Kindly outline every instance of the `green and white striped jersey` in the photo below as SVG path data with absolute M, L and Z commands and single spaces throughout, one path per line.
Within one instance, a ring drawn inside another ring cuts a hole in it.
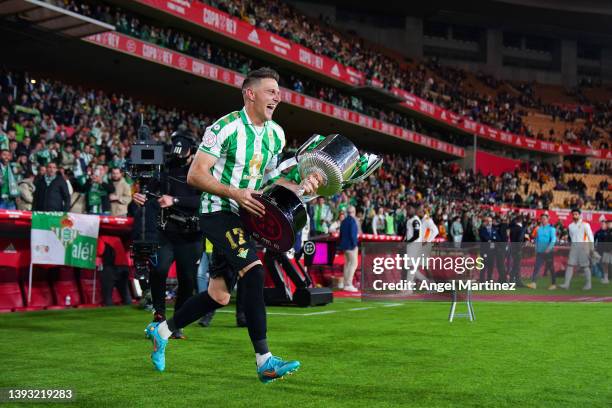
M 250 188 L 258 191 L 263 186 L 264 175 L 277 167 L 279 155 L 285 144 L 285 137 L 283 129 L 273 121 L 267 121 L 262 128 L 255 128 L 247 114 L 245 108 L 239 111 L 235 111 L 219 119 L 205 130 L 199 150 L 214 156 L 218 159 L 211 169 L 211 173 L 220 183 L 238 188 Z M 201 197 L 200 212 L 204 214 L 219 211 L 231 211 L 238 214 L 238 205 L 235 201 L 204 192 Z

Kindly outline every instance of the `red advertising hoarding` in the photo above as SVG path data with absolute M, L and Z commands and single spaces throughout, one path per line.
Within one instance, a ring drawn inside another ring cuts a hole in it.
M 180 53 L 115 32 L 108 32 L 85 37 L 85 41 L 96 44 L 147 60 L 171 67 L 202 77 L 220 82 L 238 88 L 242 85 L 244 77 L 238 73 L 197 59 Z M 287 89 L 281 88 L 282 101 L 311 111 L 327 115 L 340 120 L 393 136 L 406 141 L 459 157 L 463 157 L 465 153 L 463 148 L 387 123 L 382 121 Z

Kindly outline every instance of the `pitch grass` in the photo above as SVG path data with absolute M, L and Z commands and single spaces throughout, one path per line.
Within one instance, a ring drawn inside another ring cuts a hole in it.
M 282 357 L 301 359 L 302 368 L 286 380 L 264 385 L 256 379 L 254 361 L 246 329 L 235 328 L 232 306 L 216 316 L 212 327 L 204 329 L 194 324 L 186 329 L 187 341 L 172 340 L 167 350 L 167 372 L 156 373 L 149 362 L 150 343 L 143 338 L 143 330 L 150 314 L 130 307 L 72 310 L 0 315 L 2 342 L 0 349 L 0 387 L 41 388 L 74 388 L 78 401 L 67 406 L 98 407 L 410 407 L 609 407 L 612 401 L 611 303 L 476 303 L 477 322 L 460 319 L 451 324 L 447 320 L 449 303 L 408 301 L 396 306 L 375 302 L 341 299 L 328 306 L 316 308 L 269 308 L 269 337 L 272 351 Z M 33 406 L 25 403 L 7 405 Z

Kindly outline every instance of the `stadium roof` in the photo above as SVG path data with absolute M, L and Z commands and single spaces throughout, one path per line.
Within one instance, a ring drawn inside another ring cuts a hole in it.
M 37 27 L 48 31 L 52 31 L 66 36 L 79 38 L 115 29 L 115 27 L 105 23 L 38 0 L 6 0 L 0 2 L 0 16 L 17 15 Z

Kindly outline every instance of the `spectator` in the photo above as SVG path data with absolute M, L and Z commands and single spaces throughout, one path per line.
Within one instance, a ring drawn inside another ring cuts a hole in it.
M 131 187 L 126 181 L 120 168 L 113 168 L 111 171 L 111 178 L 114 189 L 114 193 L 111 193 L 109 197 L 111 204 L 111 215 L 116 216 L 127 216 L 127 208 L 132 199 Z
M 11 165 L 11 152 L 5 149 L 0 152 L 0 209 L 15 209 L 15 199 L 20 195 L 17 183 L 16 178 L 13 172 L 13 168 Z
M 32 207 L 34 211 L 69 211 L 70 205 L 70 196 L 67 184 L 62 175 L 58 173 L 57 164 L 51 161 L 46 167 L 46 173 L 38 177 L 34 182 L 35 188 L 34 199 Z
M 333 219 L 333 215 L 331 211 L 330 206 L 325 202 L 325 198 L 319 197 L 317 200 L 317 204 L 313 205 L 311 220 L 312 218 L 313 225 L 312 229 L 315 235 L 327 234 L 329 231 L 329 225 Z
M 116 252 L 110 244 L 101 241 L 98 247 L 98 254 L 102 259 L 102 275 L 101 273 L 103 305 L 108 306 L 113 306 L 113 300 L 112 296 L 113 288 L 117 288 L 122 299 L 123 305 L 130 305 L 132 301 L 129 289 L 129 272 L 127 266 L 120 266 L 116 265 Z M 99 252 L 102 247 L 102 253 Z
M 16 199 L 16 206 L 18 210 L 31 211 L 33 203 L 35 186 L 34 185 L 34 175 L 29 169 L 25 171 L 25 176 L 18 184 L 20 195 Z
M 339 250 L 344 251 L 344 261 L 343 274 L 344 278 L 343 285 L 344 290 L 350 292 L 357 292 L 358 290 L 353 284 L 353 279 L 358 263 L 358 227 L 356 219 L 356 210 L 354 206 L 348 206 L 348 216 L 345 217 L 340 226 L 340 239 Z
M 537 279 L 540 268 L 544 265 L 546 274 L 547 271 L 551 277 L 551 284 L 548 289 L 553 290 L 557 289 L 556 282 L 556 276 L 554 268 L 554 246 L 556 242 L 556 231 L 554 227 L 549 224 L 549 216 L 545 212 L 541 217 L 541 224 L 535 231 L 535 243 L 536 259 L 531 281 L 527 286 L 533 289 L 537 289 Z
M 372 233 L 375 235 L 383 235 L 385 232 L 386 224 L 386 220 L 385 209 L 386 208 L 383 207 L 379 208 L 378 212 L 372 221 Z
M 600 229 L 594 234 L 595 248 L 601 257 L 599 265 L 598 265 L 601 269 L 601 280 L 602 284 L 609 284 L 609 275 L 612 264 L 612 229 L 609 227 L 612 226 L 612 219 L 607 222 L 603 214 L 600 218 Z
M 529 238 L 526 233 L 527 229 L 523 224 L 522 216 L 517 216 L 512 221 L 510 227 L 510 281 L 516 284 L 517 287 L 525 287 L 521 279 L 521 264 L 524 247 L 524 241 Z
M 495 266 L 497 266 L 499 282 L 505 281 L 505 270 L 503 257 L 500 251 L 500 244 L 501 240 L 499 230 L 493 226 L 493 220 L 491 216 L 485 216 L 483 225 L 479 229 L 480 242 L 481 240 L 482 255 L 485 259 L 483 268 L 480 273 L 480 281 L 485 283 L 485 272 L 487 281 L 492 280 Z
M 576 208 L 571 211 L 573 222 L 568 226 L 571 244 L 565 276 L 564 283 L 558 286 L 564 289 L 569 289 L 575 267 L 580 267 L 584 270 L 585 276 L 585 283 L 583 290 L 591 290 L 591 278 L 590 259 L 591 255 L 594 250 L 593 246 L 594 238 L 590 225 L 582 220 L 581 210 Z
M 459 216 L 456 216 L 453 220 L 450 231 L 450 235 L 452 240 L 455 244 L 455 247 L 459 247 L 463 237 L 463 227 Z
M 102 214 L 106 215 L 110 214 L 111 209 L 110 200 L 110 196 L 114 191 L 113 185 L 103 181 L 103 171 L 100 169 L 96 169 L 93 173 L 91 179 L 87 181 L 84 187 L 84 191 L 86 192 L 87 210 L 88 214 Z

